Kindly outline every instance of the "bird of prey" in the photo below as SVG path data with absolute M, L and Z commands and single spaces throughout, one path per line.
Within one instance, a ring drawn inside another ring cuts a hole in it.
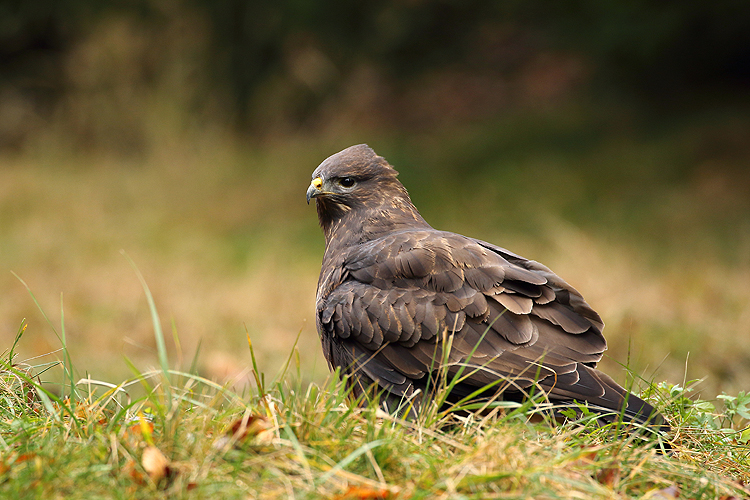
M 568 404 L 588 402 L 593 408 L 637 422 L 663 421 L 650 405 L 617 384 L 612 378 L 595 368 L 606 348 L 602 320 L 580 293 L 545 266 L 490 243 L 431 227 L 418 212 L 397 176 L 397 170 L 365 144 L 353 146 L 327 158 L 315 170 L 306 193 L 308 203 L 314 198 L 326 245 L 317 289 L 316 324 L 329 367 L 346 375 L 355 395 L 375 396 L 391 412 L 408 407 L 415 415 L 433 397 L 441 376 L 453 381 L 449 401 L 471 398 L 521 400 L 531 393 L 542 394 L 552 403 Z

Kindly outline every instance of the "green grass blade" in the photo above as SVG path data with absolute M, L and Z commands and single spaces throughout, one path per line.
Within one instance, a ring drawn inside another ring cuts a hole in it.
M 370 451 L 375 448 L 389 442 L 385 439 L 379 439 L 381 440 L 376 440 L 365 443 L 339 462 L 333 467 L 321 476 L 316 482 L 316 486 L 324 483 L 338 472 L 343 470 L 347 466 L 360 456 Z
M 145 279 L 133 260 L 123 251 L 120 252 L 127 260 L 130 264 L 143 288 L 151 315 L 152 323 L 154 330 L 154 334 L 157 347 L 157 352 L 160 366 L 168 382 L 169 363 L 166 345 L 157 309 L 152 295 Z M 169 401 L 169 383 L 165 384 L 165 391 Z

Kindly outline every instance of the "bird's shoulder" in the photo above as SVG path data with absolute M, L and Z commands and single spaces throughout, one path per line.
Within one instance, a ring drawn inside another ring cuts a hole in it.
M 478 291 L 487 292 L 497 287 L 505 280 L 521 281 L 533 285 L 545 285 L 549 280 L 545 274 L 554 275 L 545 266 L 524 258 L 503 248 L 452 232 L 421 228 L 396 232 L 349 247 L 334 256 L 328 267 L 342 269 L 341 279 L 351 279 L 378 287 L 406 286 L 419 286 L 437 292 L 453 292 L 466 285 Z

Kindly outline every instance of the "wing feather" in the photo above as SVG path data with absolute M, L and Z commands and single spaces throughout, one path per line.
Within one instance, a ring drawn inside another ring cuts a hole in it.
M 586 331 L 593 326 L 587 319 L 577 314 L 570 308 L 555 302 L 551 302 L 543 305 L 536 305 L 531 312 L 533 314 L 563 328 L 567 333 L 578 334 Z
M 606 400 L 603 386 L 588 370 L 599 361 L 606 346 L 601 330 L 603 323 L 578 292 L 542 265 L 477 241 L 457 235 L 432 230 L 408 231 L 367 243 L 342 259 L 344 270 L 325 276 L 344 276 L 344 281 L 319 300 L 319 321 L 324 335 L 333 335 L 333 341 L 347 345 L 361 355 L 356 369 L 373 382 L 401 397 L 418 387 L 424 388 L 431 373 L 439 368 L 441 360 L 448 359 L 448 374 L 462 373 L 461 390 L 468 394 L 488 383 L 501 379 L 508 390 L 525 391 L 536 381 L 558 397 Z M 444 359 L 442 340 L 444 330 L 453 332 L 452 349 Z
M 532 299 L 528 297 L 524 297 L 519 295 L 506 293 L 501 293 L 492 296 L 492 298 L 514 314 L 528 314 L 532 311 L 533 303 Z

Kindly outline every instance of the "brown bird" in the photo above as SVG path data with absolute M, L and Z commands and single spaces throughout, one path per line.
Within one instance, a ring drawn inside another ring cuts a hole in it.
M 598 412 L 641 422 L 663 421 L 650 405 L 626 390 L 595 367 L 606 348 L 602 320 L 575 289 L 543 265 L 486 242 L 431 227 L 418 212 L 392 166 L 365 144 L 353 146 L 327 158 L 313 173 L 306 200 L 315 199 L 326 245 L 316 297 L 316 324 L 329 367 L 346 375 L 355 395 L 376 396 L 388 411 L 404 414 L 418 413 L 443 381 L 455 378 L 448 400 L 455 402 L 466 398 L 520 400 L 542 390 L 550 402 L 564 405 L 586 401 Z

